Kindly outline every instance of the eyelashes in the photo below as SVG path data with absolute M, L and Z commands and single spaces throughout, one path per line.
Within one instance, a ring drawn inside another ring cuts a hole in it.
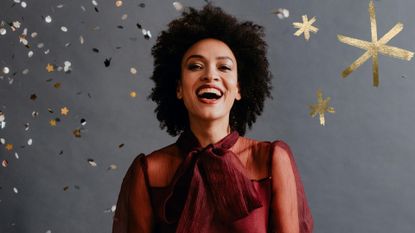
M 203 65 L 195 63 L 194 63 L 187 65 L 187 69 L 188 69 L 192 71 L 196 71 L 201 70 L 204 68 Z M 232 71 L 232 68 L 230 66 L 226 65 L 221 65 L 217 67 L 219 70 L 228 71 Z

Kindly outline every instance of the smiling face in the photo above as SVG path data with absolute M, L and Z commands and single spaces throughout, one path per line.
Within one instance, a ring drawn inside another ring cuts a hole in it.
M 189 118 L 191 122 L 195 120 L 209 121 L 222 120 L 229 121 L 229 114 L 235 100 L 241 100 L 239 89 L 237 74 L 237 64 L 235 56 L 229 47 L 221 41 L 209 38 L 198 41 L 187 50 L 182 59 L 181 66 L 181 79 L 177 87 L 177 98 L 182 99 L 189 114 Z

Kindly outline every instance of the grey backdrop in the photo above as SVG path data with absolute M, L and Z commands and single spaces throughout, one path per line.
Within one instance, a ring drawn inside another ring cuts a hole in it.
M 71 0 L 28 1 L 25 9 L 11 0 L 0 0 L 0 19 L 6 23 L 7 34 L 0 36 L 0 68 L 7 66 L 11 71 L 7 74 L 0 72 L 0 109 L 5 115 L 6 127 L 0 130 L 0 137 L 15 147 L 10 151 L 6 150 L 5 145 L 0 146 L 0 160 L 8 159 L 8 167 L 0 166 L 0 232 L 111 232 L 113 212 L 107 211 L 116 201 L 122 179 L 129 165 L 139 152 L 147 153 L 177 140 L 159 129 L 153 110 L 155 105 L 146 99 L 153 85 L 149 78 L 153 69 L 150 50 L 158 34 L 170 20 L 180 15 L 169 1 L 124 1 L 122 8 L 115 7 L 114 1 L 98 1 L 97 12 L 91 1 Z M 274 78 L 273 100 L 267 101 L 264 113 L 247 136 L 262 140 L 283 139 L 292 147 L 302 178 L 315 221 L 315 232 L 339 233 L 364 232 L 388 233 L 392 232 L 409 233 L 415 230 L 415 182 L 413 178 L 415 159 L 414 120 L 415 81 L 413 61 L 408 62 L 384 56 L 379 57 L 380 87 L 372 87 L 372 69 L 370 60 L 344 80 L 339 73 L 362 54 L 362 50 L 340 43 L 336 36 L 341 34 L 370 41 L 370 27 L 367 0 L 297 0 L 225 1 L 213 2 L 240 19 L 252 20 L 265 27 L 269 46 L 269 59 Z M 375 1 L 379 38 L 399 21 L 405 23 L 405 29 L 388 44 L 415 51 L 415 1 L 409 0 Z M 320 87 L 325 97 L 330 96 L 336 114 L 326 114 L 326 126 L 320 126 L 318 119 L 309 117 L 309 105 L 316 102 L 316 92 Z M 295 37 L 292 22 L 300 21 L 303 14 L 317 18 L 315 25 L 321 30 L 307 42 L 301 37 Z M 61 67 L 66 60 L 72 62 L 72 73 L 47 72 L 45 66 L 50 63 Z M 291 11 L 288 19 L 280 20 L 271 11 L 281 7 Z M 18 42 L 25 27 L 28 31 L 29 48 Z M 199 1 L 181 1 L 182 5 L 200 8 L 206 2 Z M 81 127 L 81 118 L 87 120 L 78 139 L 73 134 L 73 130 Z M 145 39 L 137 24 L 151 31 L 152 39 Z M 21 27 L 13 32 L 7 24 L 14 21 L 21 21 Z M 66 106 L 70 109 L 68 116 L 61 116 L 59 108 Z M 56 127 L 50 127 L 49 120 L 60 117 Z M 52 15 L 52 22 L 48 25 L 42 17 Z M 94 168 L 87 161 L 90 157 L 98 164 Z M 130 98 L 129 91 L 137 91 L 137 98 Z M 105 67 L 104 60 L 111 57 L 110 67 Z M 138 70 L 136 75 L 129 73 L 132 66 Z M 112 164 L 119 166 L 115 171 L 107 168 Z M 68 32 L 61 31 L 60 26 L 67 26 Z M 33 32 L 38 32 L 36 39 L 29 36 Z M 34 52 L 33 57 L 28 58 L 29 49 Z M 128 19 L 121 20 L 122 14 L 128 14 Z M 38 95 L 36 100 L 29 99 L 32 94 Z M 54 83 L 62 83 L 60 88 L 53 87 Z M 79 38 L 82 34 L 85 41 L 82 45 Z M 38 48 L 38 43 L 44 43 L 44 48 Z M 40 114 L 32 118 L 33 110 Z M 34 140 L 32 145 L 26 144 L 29 139 Z M 25 123 L 31 124 L 26 131 Z

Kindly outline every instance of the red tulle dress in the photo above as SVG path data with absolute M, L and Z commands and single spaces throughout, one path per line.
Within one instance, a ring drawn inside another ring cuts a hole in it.
M 190 130 L 182 133 L 176 143 L 156 151 L 147 156 L 143 154 L 138 155 L 129 168 L 123 180 L 118 198 L 117 205 L 113 221 L 112 233 L 249 233 L 290 232 L 311 233 L 313 229 L 313 221 L 301 180 L 292 152 L 287 144 L 279 140 L 272 142 L 261 142 L 240 136 L 235 130 L 218 142 L 202 148 L 194 134 Z

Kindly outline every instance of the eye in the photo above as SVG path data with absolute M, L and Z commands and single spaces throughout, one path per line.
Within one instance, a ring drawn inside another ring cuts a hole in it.
M 226 65 L 222 65 L 218 67 L 220 68 L 218 69 L 226 71 L 231 71 L 232 69 L 230 66 Z
M 188 65 L 188 69 L 193 71 L 202 69 L 203 68 L 201 64 L 193 63 L 192 63 Z

